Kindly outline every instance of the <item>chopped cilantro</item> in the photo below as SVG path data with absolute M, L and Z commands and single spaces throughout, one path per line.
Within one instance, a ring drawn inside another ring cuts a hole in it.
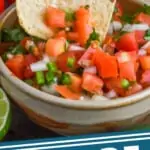
M 145 13 L 149 15 L 150 15 L 150 6 L 146 4 L 144 4 L 144 5 L 141 9 L 140 8 L 138 12 L 140 13 L 141 12 Z
M 93 32 L 91 33 L 89 38 L 86 44 L 87 49 L 91 44 L 92 41 L 99 41 L 99 39 L 100 35 L 95 31 L 95 28 L 93 28 Z
M 121 20 L 125 23 L 129 23 L 130 25 L 133 21 L 135 17 L 135 16 L 130 14 L 128 15 L 129 14 L 124 14 L 121 18 Z
M 66 12 L 66 19 L 65 17 L 66 21 L 67 21 L 71 22 L 75 20 L 75 14 L 71 9 L 68 9 L 64 12 Z
M 150 41 L 150 29 L 148 30 L 147 31 L 144 37 L 145 40 Z
M 24 48 L 19 44 L 20 45 L 18 45 L 14 47 L 10 47 L 8 50 L 11 54 L 15 55 L 20 54 L 25 54 L 25 52 L 26 52 Z
M 26 35 L 26 34 L 23 29 L 17 26 L 18 27 L 12 28 L 14 29 L 8 28 L 4 28 L 1 33 L 1 41 L 4 42 L 20 42 Z

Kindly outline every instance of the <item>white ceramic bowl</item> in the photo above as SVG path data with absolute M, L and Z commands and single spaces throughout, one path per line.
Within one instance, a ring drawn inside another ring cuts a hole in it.
M 1 84 L 10 97 L 22 108 L 32 121 L 44 127 L 54 131 L 60 134 L 67 135 L 71 135 L 89 133 L 103 132 L 110 131 L 118 131 L 123 129 L 127 129 L 134 126 L 136 124 L 142 124 L 145 117 L 149 114 L 150 108 L 150 88 L 147 89 L 137 94 L 125 98 L 121 98 L 114 100 L 110 100 L 104 97 L 96 97 L 95 100 L 79 101 L 68 100 L 58 97 L 44 93 L 34 88 L 29 86 L 14 76 L 12 74 L 7 68 L 0 58 L 0 78 Z M 11 6 L 1 17 L 2 25 L 1 27 L 8 27 L 13 25 L 17 18 L 15 8 L 15 6 Z M 134 0 L 120 0 L 123 4 L 126 10 L 133 11 L 143 3 L 143 1 Z

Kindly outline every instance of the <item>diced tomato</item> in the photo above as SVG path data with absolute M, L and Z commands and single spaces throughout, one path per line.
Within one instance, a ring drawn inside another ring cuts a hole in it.
M 130 32 L 132 33 L 127 33 L 121 36 L 117 43 L 116 42 L 116 47 L 118 50 L 129 51 L 138 51 L 138 44 L 135 36 L 135 32 Z
M 135 72 L 137 73 L 139 69 L 140 65 L 139 61 L 138 63 L 137 61 L 135 64 Z
M 5 7 L 4 0 L 1 0 L 0 5 L 0 13 L 2 13 L 4 11 Z
M 78 61 L 84 53 L 86 51 L 70 51 L 66 52 L 62 54 L 57 57 L 57 61 L 56 62 L 59 69 L 64 72 L 72 72 L 76 70 L 78 67 L 79 69 L 79 66 L 77 62 L 78 62 Z M 69 68 L 67 64 L 68 60 L 68 58 L 73 58 L 75 61 L 74 66 L 71 68 Z
M 77 10 L 75 16 L 76 14 L 76 19 L 78 20 L 82 20 L 83 18 L 83 21 L 88 22 L 89 20 L 90 15 L 89 10 L 83 7 L 81 7 Z
M 127 79 L 131 81 L 136 81 L 136 78 L 135 65 L 134 63 L 130 61 L 131 62 L 120 63 L 119 66 L 120 77 L 123 78 Z
M 27 55 L 25 57 L 25 64 L 24 77 L 26 79 L 32 78 L 35 74 L 34 71 L 33 73 L 30 67 L 31 64 L 37 61 L 36 57 L 31 54 Z
M 145 44 L 146 42 L 145 38 L 144 40 L 145 32 L 145 31 L 140 30 L 142 31 L 138 30 L 136 31 L 135 32 L 135 36 L 138 44 L 141 45 Z
M 25 48 L 26 46 L 27 41 L 30 41 L 32 39 L 30 37 L 26 37 L 20 42 L 21 46 Z
M 141 13 L 137 15 L 135 19 L 136 22 L 145 23 L 149 25 L 150 25 L 150 15 L 148 15 L 144 13 Z
M 102 80 L 98 77 L 95 75 L 88 73 L 84 73 L 83 75 L 82 88 L 87 91 L 93 93 L 98 94 L 102 94 L 101 92 L 101 88 L 102 89 L 104 84 Z
M 146 50 L 148 55 L 150 55 L 150 48 L 149 46 Z
M 95 54 L 95 56 L 94 61 L 100 76 L 103 78 L 110 78 L 117 77 L 118 75 L 118 67 L 117 60 L 115 56 L 111 56 L 101 51 L 97 51 Z
M 107 79 L 104 81 L 106 88 L 108 88 L 110 90 L 115 90 L 117 94 L 121 96 L 125 96 L 125 91 L 122 87 L 121 83 L 122 79 L 120 78 L 109 78 L 111 79 Z
M 138 66 L 136 65 L 138 65 L 136 61 L 137 59 L 137 55 L 136 51 L 131 51 L 133 52 L 120 52 L 116 53 L 117 61 L 118 59 L 119 68 L 119 72 L 120 78 L 124 78 L 129 80 L 131 81 L 135 81 L 136 79 L 136 73 Z
M 36 57 L 31 54 L 29 54 L 25 56 L 24 59 L 25 63 L 25 67 L 27 67 L 33 63 L 37 61 Z
M 115 51 L 116 44 L 115 41 L 114 41 L 112 36 L 107 35 L 104 42 L 103 43 L 103 48 L 105 52 L 110 54 L 113 55 Z
M 24 71 L 25 64 L 24 61 L 24 56 L 22 55 L 17 55 L 15 56 L 11 59 L 7 60 L 6 65 L 18 78 L 23 79 L 24 77 L 24 73 L 23 75 Z
M 150 85 L 150 70 L 146 70 L 148 71 L 143 72 L 141 82 L 143 84 Z
M 95 51 L 96 53 L 96 49 L 95 49 L 91 47 L 89 47 L 83 55 L 78 62 L 79 65 L 83 67 L 88 67 L 93 65 L 93 61 L 92 63 L 93 59 L 92 61 Z
M 75 16 L 76 14 L 75 28 L 79 36 L 78 38 L 78 42 L 83 46 L 84 46 L 89 38 L 89 37 L 92 32 L 92 28 L 89 24 L 90 15 L 89 10 L 86 9 L 81 7 L 82 8 L 80 8 L 77 10 Z
M 62 96 L 67 99 L 75 100 L 79 100 L 81 96 L 79 93 L 76 93 L 72 91 L 66 86 L 61 86 L 57 85 L 55 88 L 56 91 Z
M 70 75 L 71 79 L 71 85 L 69 85 L 69 88 L 73 91 L 77 93 L 80 93 L 82 90 L 81 83 L 82 85 L 82 79 L 79 75 L 71 73 L 67 73 Z
M 103 45 L 107 44 L 105 45 L 111 45 L 109 46 L 115 47 L 115 42 L 112 36 L 107 35 L 103 43 Z
M 54 28 L 64 28 L 66 24 L 65 19 L 65 12 L 64 11 L 57 8 L 52 7 L 48 7 L 46 13 L 46 21 L 49 27 Z
M 134 62 L 137 60 L 137 52 L 135 51 L 129 52 L 125 52 L 121 51 L 115 54 L 116 58 L 117 56 L 118 63 L 123 63 L 131 61 Z
M 44 54 L 46 43 L 44 42 L 38 42 L 37 45 L 37 47 L 42 57 L 43 52 Z
M 113 19 L 116 21 L 120 21 L 122 19 L 120 19 L 123 14 L 123 9 L 120 3 L 118 3 L 120 2 L 116 3 L 116 11 L 113 16 Z
M 143 88 L 140 84 L 136 83 L 130 87 L 125 93 L 125 96 L 129 96 L 133 94 L 135 94 L 143 90 Z
M 61 31 L 59 31 L 56 35 L 55 37 L 58 38 L 65 38 L 66 40 L 67 36 L 67 35 L 65 31 L 63 30 Z
M 141 66 L 143 70 L 149 70 L 150 68 L 150 56 L 143 56 L 139 58 L 140 60 Z
M 72 41 L 78 41 L 79 36 L 77 32 L 70 32 L 67 34 L 67 38 Z
M 61 54 L 65 52 L 65 48 L 66 40 L 64 38 L 61 38 L 57 39 L 49 39 L 46 44 L 46 52 L 49 56 L 54 57 L 56 57 Z
M 15 0 L 8 0 L 8 3 L 11 4 L 15 2 Z

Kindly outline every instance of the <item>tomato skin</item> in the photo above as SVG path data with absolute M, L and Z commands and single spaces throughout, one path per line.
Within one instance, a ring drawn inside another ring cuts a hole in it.
M 31 64 L 36 62 L 37 61 L 36 57 L 31 54 L 29 54 L 25 56 L 25 60 L 23 61 L 25 61 L 25 65 L 24 76 L 25 79 L 29 79 L 33 77 L 34 77 L 35 73 L 33 72 L 32 71 L 30 67 Z
M 89 47 L 85 52 L 78 62 L 79 65 L 83 67 L 88 67 L 93 65 L 93 58 L 94 54 L 96 51 L 97 50 L 91 47 Z
M 95 75 L 89 73 L 85 73 L 83 74 L 82 87 L 83 89 L 89 92 L 97 94 L 102 94 L 101 91 L 102 88 L 104 84 L 102 80 L 103 79 L 101 79 Z
M 144 13 L 141 13 L 137 15 L 135 19 L 136 22 L 145 23 L 149 25 L 150 25 L 150 16 Z
M 65 46 L 66 40 L 63 38 L 57 38 L 53 39 L 49 39 L 46 44 L 46 52 L 49 56 L 54 57 L 56 57 L 64 52 L 65 52 Z
M 142 69 L 145 70 L 149 70 L 150 68 L 150 56 L 143 56 L 139 58 L 141 65 Z
M 79 36 L 78 37 L 78 42 L 83 46 L 85 45 L 89 37 L 92 32 L 92 28 L 89 24 L 90 15 L 89 10 L 86 9 L 81 7 L 82 8 L 79 8 L 76 12 L 75 17 L 76 15 L 75 28 L 75 29 Z
M 127 51 L 138 51 L 138 45 L 135 35 L 135 33 L 133 32 L 129 33 L 127 33 L 121 36 L 117 43 L 116 42 L 116 47 L 118 50 Z
M 118 67 L 117 60 L 115 56 L 111 56 L 101 51 L 97 51 L 95 54 L 94 63 L 95 61 L 95 66 L 96 66 L 99 73 L 99 76 L 103 78 L 110 78 L 117 77 L 118 75 Z
M 18 78 L 23 79 L 24 79 L 24 75 L 23 74 L 25 65 L 24 62 L 24 56 L 22 55 L 17 55 L 13 57 L 13 58 L 6 61 L 6 65 Z
M 52 7 L 48 7 L 47 9 L 46 16 L 46 21 L 48 26 L 52 28 L 64 28 L 66 24 L 65 19 L 65 12 L 57 8 Z
M 146 42 L 146 40 L 144 38 L 146 32 L 144 31 L 137 30 L 136 32 L 135 30 L 135 36 L 138 44 L 141 45 L 145 44 Z
M 84 53 L 84 51 L 70 51 L 66 52 L 58 56 L 56 62 L 59 69 L 64 72 L 74 72 L 78 67 L 79 69 L 79 65 L 77 63 L 78 61 Z M 71 68 L 70 69 L 67 65 L 68 58 L 74 58 L 75 60 L 75 65 Z

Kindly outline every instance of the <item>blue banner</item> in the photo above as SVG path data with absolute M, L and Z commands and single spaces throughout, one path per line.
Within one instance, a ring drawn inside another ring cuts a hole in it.
M 9 142 L 1 143 L 0 146 L 0 150 L 49 150 L 53 149 L 58 150 L 104 150 L 150 150 L 150 131 L 145 131 L 141 132 L 129 132 L 113 133 L 105 134 L 87 135 L 81 136 L 67 137 L 61 138 L 47 139 L 33 140 L 25 141 L 13 142 Z

